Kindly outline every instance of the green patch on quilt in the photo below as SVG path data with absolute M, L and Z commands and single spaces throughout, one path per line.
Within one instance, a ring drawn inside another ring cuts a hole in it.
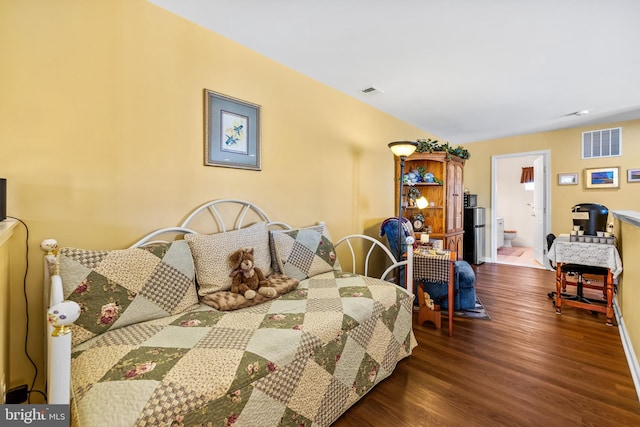
M 195 426 L 209 427 L 226 426 L 230 426 L 234 425 L 247 403 L 253 391 L 253 386 L 247 386 L 247 387 L 227 393 L 226 395 L 208 403 L 208 404 L 183 416 L 177 417 L 170 426 L 174 427 Z
M 316 251 L 316 255 L 326 262 L 328 265 L 333 266 L 336 260 L 335 248 L 332 242 L 325 236 L 323 236 L 320 241 L 317 247 Z
M 358 277 L 358 274 L 351 273 L 347 272 L 339 271 L 341 270 L 335 270 L 334 273 L 335 278 L 343 278 Z
M 157 244 L 145 247 L 144 249 L 161 259 L 163 259 L 166 254 L 167 253 L 170 246 L 170 244 L 164 243 L 159 243 L 161 244 Z
M 108 330 L 127 308 L 135 296 L 125 288 L 109 280 L 101 274 L 91 271 L 87 278 L 66 298 L 79 304 L 82 312 L 88 315 L 81 315 L 75 323 L 95 334 L 100 334 Z
M 314 350 L 314 361 L 324 368 L 328 372 L 333 375 L 337 364 L 341 357 L 342 353 L 347 341 L 348 335 L 340 331 L 339 336 L 320 347 Z
M 366 352 L 361 363 L 353 385 L 353 389 L 358 395 L 362 396 L 375 385 L 378 372 L 380 368 L 379 364 Z
M 160 381 L 190 349 L 177 348 L 141 347 L 131 351 L 125 356 L 104 375 L 100 381 L 145 380 L 155 380 Z
M 278 426 L 279 427 L 309 427 L 313 425 L 313 422 L 307 418 L 287 407 Z
M 394 330 L 396 321 L 398 316 L 398 314 L 401 308 L 400 304 L 396 302 L 396 303 L 387 308 L 381 315 L 381 319 L 384 324 L 392 331 Z
M 301 329 L 304 319 L 304 313 L 270 313 L 265 316 L 259 328 L 288 329 Z
M 349 331 L 353 329 L 359 325 L 359 322 L 355 319 L 348 315 L 344 313 L 343 312 L 343 316 L 342 327 L 341 326 L 342 331 Z
M 271 373 L 279 368 L 272 362 L 266 359 L 248 351 L 245 351 L 236 371 L 234 379 L 228 390 L 238 390 Z
M 411 341 L 411 333 L 408 333 L 403 343 L 402 344 L 402 348 L 403 348 L 405 353 L 408 354 L 410 353 L 412 348 L 411 347 L 412 342 Z
M 308 293 L 308 289 L 295 289 L 281 296 L 280 299 L 285 300 L 303 300 L 307 299 Z
M 365 286 L 349 286 L 338 288 L 340 297 L 362 297 L 371 299 L 372 295 L 370 289 Z
M 215 326 L 218 322 L 225 314 L 216 310 L 207 310 L 205 311 L 195 311 L 186 313 L 175 320 L 170 325 L 186 327 L 210 327 Z

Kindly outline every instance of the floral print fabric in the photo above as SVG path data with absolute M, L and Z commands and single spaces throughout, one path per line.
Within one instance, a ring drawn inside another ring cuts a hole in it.
M 64 286 L 65 298 L 78 303 L 81 309 L 80 317 L 73 326 L 73 341 L 74 345 L 112 329 L 116 329 L 132 324 L 169 316 L 193 309 L 198 305 L 198 299 L 195 283 L 195 269 L 188 245 L 183 240 L 171 243 L 154 245 L 150 247 L 108 251 L 97 251 L 69 248 L 62 248 L 59 255 L 60 273 Z
M 412 298 L 405 290 L 385 281 L 332 271 L 300 282 L 298 287 L 280 298 L 240 310 L 221 312 L 203 304 L 193 311 L 112 330 L 74 348 L 72 364 L 73 399 L 72 410 L 78 425 L 161 425 L 184 426 L 203 425 L 222 426 L 245 425 L 329 425 L 376 384 L 392 373 L 397 361 L 409 355 L 416 344 L 411 327 Z

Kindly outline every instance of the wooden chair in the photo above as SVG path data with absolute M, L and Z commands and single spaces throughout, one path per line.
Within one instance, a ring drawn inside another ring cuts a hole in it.
M 422 283 L 419 283 L 417 291 L 418 295 L 419 308 L 418 317 L 418 322 L 421 326 L 424 322 L 429 321 L 433 323 L 437 329 L 441 329 L 441 316 L 440 305 L 435 304 L 431 307 L 426 298 L 424 288 Z

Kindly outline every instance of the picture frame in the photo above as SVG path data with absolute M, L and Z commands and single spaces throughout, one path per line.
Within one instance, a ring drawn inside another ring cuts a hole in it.
M 628 169 L 627 172 L 627 182 L 640 182 L 640 168 L 636 168 L 638 169 Z
M 604 168 L 593 168 L 584 170 L 585 174 L 584 180 L 585 180 L 585 189 L 604 189 L 619 188 L 619 167 L 606 167 Z
M 579 180 L 578 173 L 559 173 L 558 176 L 558 185 L 577 185 Z
M 204 116 L 205 120 L 204 133 L 204 165 L 261 171 L 260 106 L 206 89 L 204 89 Z

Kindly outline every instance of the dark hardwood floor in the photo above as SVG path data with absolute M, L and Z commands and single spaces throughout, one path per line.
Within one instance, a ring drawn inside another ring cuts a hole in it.
M 476 268 L 476 291 L 492 320 L 454 318 L 453 337 L 449 337 L 445 319 L 439 331 L 430 322 L 420 326 L 414 313 L 414 330 L 418 343 L 412 355 L 399 363 L 394 373 L 366 395 L 337 421 L 335 426 L 640 426 L 640 407 L 617 327 L 606 327 L 604 315 L 564 306 L 562 315 L 556 315 L 552 302 L 546 295 L 555 287 L 554 272 L 532 268 L 495 264 L 483 264 Z

